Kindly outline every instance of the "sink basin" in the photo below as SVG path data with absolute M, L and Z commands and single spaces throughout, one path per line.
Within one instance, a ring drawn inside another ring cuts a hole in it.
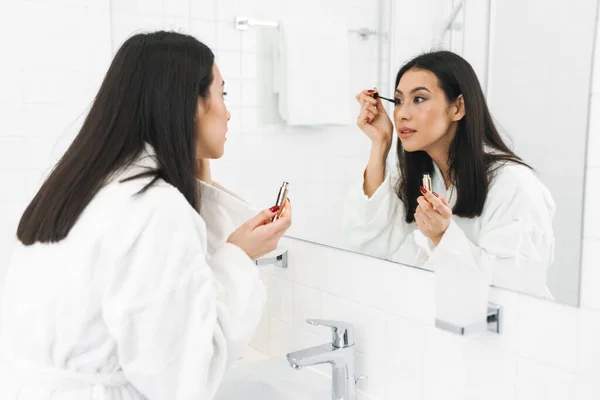
M 269 400 L 331 400 L 331 379 L 309 369 L 297 370 L 292 369 L 285 358 L 272 358 L 266 360 L 233 366 L 226 374 L 223 382 L 214 400 L 233 400 L 246 399 Z

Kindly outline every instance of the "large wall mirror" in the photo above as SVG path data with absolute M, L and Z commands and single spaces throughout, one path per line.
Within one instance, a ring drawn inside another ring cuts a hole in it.
M 213 48 L 226 85 L 230 121 L 225 156 L 212 164 L 215 177 L 261 209 L 272 205 L 282 181 L 290 182 L 290 197 L 294 206 L 294 223 L 288 236 L 432 271 L 444 268 L 445 256 L 439 249 L 463 257 L 464 265 L 491 270 L 491 284 L 576 306 L 579 298 L 586 142 L 588 133 L 588 114 L 598 0 L 583 0 L 567 5 L 541 0 L 407 0 L 231 1 L 221 8 L 221 2 L 190 2 L 190 18 L 159 18 L 145 5 L 137 5 L 134 12 L 119 2 L 113 2 L 112 45 L 114 51 L 131 32 L 165 27 L 190 33 Z M 356 124 L 362 106 L 355 96 L 370 90 L 391 100 L 380 103 L 394 125 L 381 179 L 386 181 L 369 189 L 365 170 L 373 153 L 373 141 Z M 422 172 L 429 172 L 434 192 L 445 198 L 453 215 L 442 238 L 432 239 L 436 230 L 410 213 L 446 210 L 428 201 L 429 211 L 419 203 Z M 411 68 L 396 82 L 400 67 L 424 52 L 449 50 L 468 62 L 472 75 L 457 60 L 434 61 L 431 68 L 460 76 L 458 87 L 463 93 L 439 84 L 442 80 L 428 68 Z M 437 123 L 444 120 L 462 141 L 453 154 L 456 168 L 446 174 L 428 152 L 440 133 Z M 496 137 L 528 167 L 513 161 L 498 162 L 494 157 L 500 152 Z M 411 163 L 409 169 L 401 169 L 400 162 Z M 490 123 L 498 135 L 490 134 Z
M 573 305 L 578 303 L 586 144 L 590 82 L 594 43 L 597 1 L 588 0 L 564 8 L 539 0 L 516 1 L 468 0 L 345 2 L 343 7 L 330 0 L 296 8 L 290 3 L 273 10 L 241 10 L 237 23 L 230 26 L 231 34 L 240 34 L 241 60 L 226 49 L 216 54 L 231 92 L 241 91 L 232 102 L 231 140 L 224 158 L 215 163 L 215 171 L 225 182 L 261 206 L 271 203 L 281 182 L 289 180 L 296 218 L 290 236 L 347 250 L 362 252 L 408 265 L 435 270 L 417 251 L 399 251 L 405 237 L 381 234 L 364 240 L 383 241 L 370 247 L 348 238 L 348 195 L 361 184 L 371 150 L 371 140 L 355 124 L 361 108 L 354 95 L 374 87 L 382 97 L 395 98 L 395 77 L 402 65 L 422 52 L 447 49 L 465 58 L 474 69 L 497 130 L 511 150 L 531 167 L 531 175 L 518 168 L 512 179 L 522 181 L 508 184 L 516 199 L 493 200 L 507 173 L 491 183 L 486 205 L 481 216 L 473 218 L 475 228 L 460 227 L 475 250 L 475 256 L 485 258 L 497 275 L 492 284 Z M 386 163 L 391 173 L 398 169 L 397 148 L 397 131 Z M 393 213 L 391 224 L 408 225 L 407 230 L 419 230 Z M 384 106 L 393 121 L 395 104 L 386 101 Z M 508 218 L 515 226 L 493 227 L 495 223 L 506 224 Z M 346 32 L 344 37 L 334 36 L 341 30 Z M 521 200 L 537 204 L 518 205 Z M 544 224 L 551 212 L 551 225 Z M 512 243 L 497 245 L 504 240 Z

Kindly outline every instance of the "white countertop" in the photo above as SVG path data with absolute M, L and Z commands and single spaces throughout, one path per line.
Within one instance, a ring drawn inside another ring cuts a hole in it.
M 264 360 L 271 358 L 270 356 L 259 351 L 255 349 L 248 347 L 243 357 L 238 359 L 234 364 L 235 366 L 240 365 L 244 365 L 246 364 Z

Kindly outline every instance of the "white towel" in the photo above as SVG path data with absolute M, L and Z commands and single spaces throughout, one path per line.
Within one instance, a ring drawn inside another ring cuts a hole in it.
M 325 21 L 319 22 L 311 21 L 311 24 L 301 23 L 285 23 L 280 26 L 279 43 L 274 55 L 275 67 L 273 78 L 274 91 L 279 94 L 279 114 L 288 125 L 347 125 L 352 123 L 348 100 L 350 95 L 349 78 L 349 56 L 348 29 L 344 26 Z

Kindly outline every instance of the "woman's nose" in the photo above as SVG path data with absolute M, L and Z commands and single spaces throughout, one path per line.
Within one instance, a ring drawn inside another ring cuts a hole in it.
M 410 120 L 410 116 L 408 111 L 406 107 L 397 107 L 395 111 L 395 119 L 401 121 Z
M 227 120 L 229 121 L 231 119 L 231 115 L 229 111 L 227 111 Z

